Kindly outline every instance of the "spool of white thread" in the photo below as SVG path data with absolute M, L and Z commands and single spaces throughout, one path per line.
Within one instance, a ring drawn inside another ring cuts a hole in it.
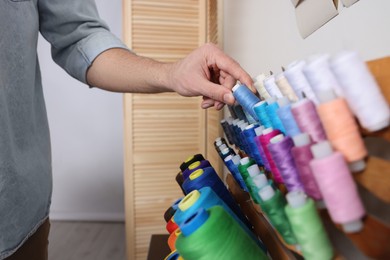
M 275 80 L 275 78 L 272 74 L 264 79 L 264 86 L 267 91 L 270 95 L 272 97 L 279 98 L 283 97 L 283 95 L 276 83 Z
M 358 119 L 361 125 L 366 129 L 370 131 L 376 131 L 386 127 L 390 124 L 390 112 L 389 107 L 378 86 L 373 76 L 365 63 L 360 58 L 356 52 L 350 51 L 344 51 L 335 56 L 331 61 L 331 68 L 338 80 L 342 88 L 346 100 L 352 111 Z
M 301 60 L 297 61 L 295 61 L 291 63 L 287 66 L 287 68 L 284 73 L 285 76 L 290 84 L 294 90 L 295 94 L 297 95 L 299 99 L 303 99 L 305 94 L 308 99 L 312 100 L 315 104 L 318 104 L 318 101 L 310 85 L 302 71 L 303 67 L 305 66 L 305 62 Z
M 298 98 L 289 82 L 288 81 L 283 72 L 281 72 L 275 76 L 275 81 L 280 90 L 281 93 L 288 98 L 291 102 L 295 102 L 298 101 Z
M 327 91 L 329 89 L 333 89 L 338 96 L 343 96 L 342 89 L 336 77 L 332 71 L 330 67 L 329 61 L 330 55 L 326 54 L 320 54 L 310 57 L 308 60 L 305 67 L 303 68 L 303 72 L 312 88 L 318 99 L 318 93 L 323 91 Z
M 265 74 L 259 74 L 254 80 L 254 85 L 257 90 L 262 98 L 262 99 L 266 99 L 271 97 L 270 95 L 265 88 L 265 87 L 263 82 L 266 77 Z

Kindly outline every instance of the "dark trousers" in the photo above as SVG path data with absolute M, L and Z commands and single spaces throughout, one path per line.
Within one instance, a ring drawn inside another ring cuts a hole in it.
M 37 230 L 15 253 L 5 260 L 48 260 L 48 239 L 50 227 L 50 222 L 48 218 Z

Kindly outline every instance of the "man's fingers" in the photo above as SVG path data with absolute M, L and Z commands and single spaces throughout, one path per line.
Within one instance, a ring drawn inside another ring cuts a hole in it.
M 209 81 L 205 80 L 203 84 L 201 84 L 201 86 L 200 91 L 202 95 L 208 97 L 213 100 L 216 101 L 231 105 L 234 104 L 235 99 L 234 98 L 232 93 L 231 90 L 221 85 L 213 83 Z

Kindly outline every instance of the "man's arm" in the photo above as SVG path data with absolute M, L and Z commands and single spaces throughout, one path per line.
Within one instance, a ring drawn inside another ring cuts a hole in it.
M 224 103 L 233 104 L 234 100 L 231 90 L 236 80 L 240 80 L 244 84 L 251 87 L 253 84 L 251 77 L 244 71 L 236 61 L 226 55 L 217 47 L 211 44 L 207 44 L 195 50 L 182 60 L 175 63 L 163 63 L 147 58 L 138 56 L 127 50 L 121 49 L 110 49 L 97 56 L 90 67 L 87 72 L 87 80 L 90 85 L 110 91 L 130 93 L 145 93 L 176 92 L 183 96 L 203 96 L 204 100 L 202 104 L 202 108 L 206 108 L 214 106 L 218 109 L 222 108 Z

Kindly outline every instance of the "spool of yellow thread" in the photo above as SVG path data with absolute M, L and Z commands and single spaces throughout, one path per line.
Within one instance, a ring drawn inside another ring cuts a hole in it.
M 197 161 L 195 162 L 190 165 L 189 165 L 188 169 L 192 170 L 196 168 L 201 165 L 201 162 L 199 161 Z
M 365 167 L 364 159 L 367 155 L 367 151 L 353 115 L 346 101 L 342 98 L 337 98 L 332 90 L 328 90 L 320 93 L 318 95 L 321 104 L 317 108 L 318 113 L 324 127 L 326 134 L 334 149 L 342 153 L 348 162 L 350 167 L 350 170 L 354 172 L 363 170 Z

